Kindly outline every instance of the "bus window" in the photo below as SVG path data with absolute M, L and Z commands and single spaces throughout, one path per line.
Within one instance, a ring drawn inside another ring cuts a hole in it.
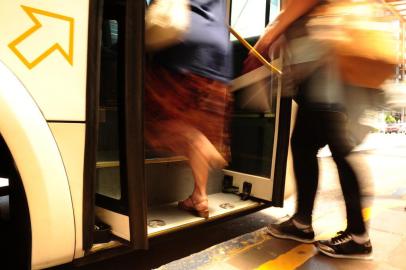
M 231 25 L 242 37 L 246 38 L 251 37 L 255 37 L 261 35 L 266 25 L 271 22 L 276 18 L 280 11 L 280 0 L 249 0 L 233 0 L 231 10 Z M 236 38 L 231 35 L 231 40 L 236 40 Z
M 231 25 L 244 37 L 248 37 L 259 36 L 262 32 L 265 26 L 266 21 L 265 20 L 266 4 L 266 0 L 233 0 L 231 10 Z M 232 35 L 230 39 L 235 40 L 235 39 Z
M 280 12 L 280 8 L 281 8 L 280 4 L 280 0 L 271 0 L 270 7 L 269 18 L 269 22 L 272 22 L 277 16 Z

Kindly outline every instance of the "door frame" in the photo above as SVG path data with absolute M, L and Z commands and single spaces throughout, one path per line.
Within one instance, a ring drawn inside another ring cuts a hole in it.
M 124 135 L 125 153 L 124 164 L 127 174 L 126 176 L 128 188 L 128 206 L 130 233 L 130 244 L 133 249 L 148 249 L 147 224 L 147 190 L 145 180 L 145 169 L 144 162 L 145 158 L 144 147 L 144 83 L 145 61 L 144 31 L 145 27 L 145 1 L 140 1 L 126 0 L 126 6 L 125 33 L 125 83 L 124 96 L 125 102 L 124 106 L 125 114 L 124 118 L 125 128 Z
M 87 74 L 86 112 L 85 149 L 83 184 L 83 221 L 82 225 L 83 235 L 83 250 L 87 253 L 92 247 L 94 238 L 95 212 L 96 156 L 98 137 L 98 122 L 99 118 L 98 111 L 98 107 L 100 88 L 101 44 L 102 31 L 101 33 L 103 9 L 103 0 L 89 0 L 89 13 L 88 36 Z
M 137 1 L 125 0 L 125 30 L 124 51 L 125 55 L 124 72 L 123 115 L 120 120 L 124 126 L 120 135 L 120 153 L 122 153 L 122 179 L 126 181 L 125 185 L 120 186 L 127 188 L 128 209 L 130 237 L 129 249 L 144 249 L 148 248 L 147 227 L 147 209 L 146 186 L 144 175 L 143 92 L 144 84 L 144 23 L 145 5 L 143 1 Z M 85 156 L 84 167 L 83 196 L 83 249 L 86 255 L 90 251 L 94 242 L 95 209 L 96 205 L 95 195 L 96 189 L 96 155 L 98 138 L 101 58 L 101 47 L 103 12 L 103 5 L 105 0 L 89 0 L 89 18 L 88 51 L 86 118 Z

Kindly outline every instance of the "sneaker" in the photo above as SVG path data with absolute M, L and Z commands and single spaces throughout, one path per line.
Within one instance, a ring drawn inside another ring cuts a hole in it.
M 336 258 L 364 259 L 372 259 L 372 248 L 370 240 L 369 240 L 362 244 L 355 242 L 351 234 L 347 232 L 339 232 L 336 237 L 335 237 L 330 240 L 322 241 L 318 241 L 316 245 L 319 251 L 328 256 Z
M 272 224 L 267 227 L 267 232 L 271 235 L 277 238 L 296 240 L 296 241 L 304 243 L 313 243 L 315 234 L 311 225 L 303 229 L 299 229 L 293 222 L 294 218 L 293 217 L 289 219 L 288 220 L 278 224 Z

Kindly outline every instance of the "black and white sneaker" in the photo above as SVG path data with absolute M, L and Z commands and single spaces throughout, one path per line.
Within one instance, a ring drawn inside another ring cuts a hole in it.
M 307 227 L 302 229 L 297 227 L 294 222 L 294 218 L 293 217 L 283 222 L 278 224 L 270 224 L 267 228 L 267 232 L 271 235 L 277 238 L 296 240 L 296 241 L 304 243 L 313 243 L 315 234 L 313 229 L 311 225 L 307 226 Z
M 372 248 L 370 240 L 367 240 L 365 243 L 361 244 L 358 243 L 353 240 L 353 236 L 347 232 L 339 232 L 338 235 L 330 240 L 322 241 L 317 241 L 316 245 L 319 251 L 328 256 L 336 258 L 364 259 L 369 260 L 367 259 L 372 259 Z

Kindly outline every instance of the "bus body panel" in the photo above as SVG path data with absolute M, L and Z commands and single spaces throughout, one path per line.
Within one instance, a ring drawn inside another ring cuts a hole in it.
M 0 4 L 0 60 L 4 62 L 24 84 L 44 115 L 46 120 L 57 120 L 84 121 L 86 110 L 86 85 L 89 0 L 52 1 L 48 0 L 40 1 L 2 0 Z
M 32 264 L 34 270 L 72 261 L 75 248 L 75 226 L 72 202 L 68 180 L 60 153 L 52 133 L 39 108 L 17 77 L 0 61 L 0 113 L 1 117 L 0 124 L 0 131 L 12 155 L 23 184 L 28 203 L 31 224 L 32 238 Z
M 65 166 L 69 181 L 70 190 L 72 198 L 74 210 L 76 233 L 76 239 L 75 258 L 79 258 L 84 256 L 82 236 L 83 238 L 81 227 L 82 229 L 83 199 L 83 180 L 84 158 L 85 136 L 85 123 L 48 123 L 54 136 L 61 154 Z

